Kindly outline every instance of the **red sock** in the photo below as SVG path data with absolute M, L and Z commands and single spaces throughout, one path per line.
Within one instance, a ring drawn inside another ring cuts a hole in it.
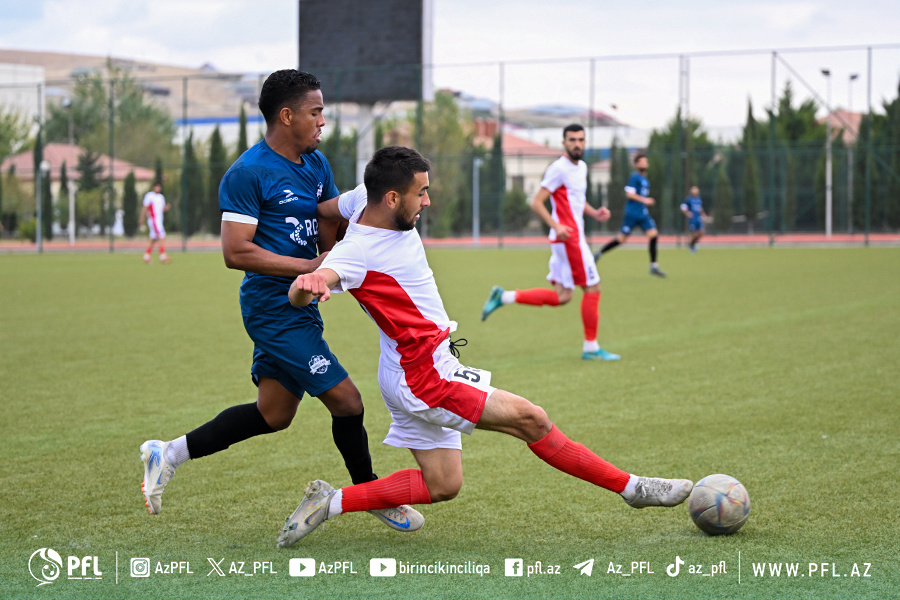
M 159 254 L 162 255 L 166 253 L 165 250 L 165 246 L 162 244 L 160 244 L 159 247 Z
M 152 253 L 153 245 L 154 244 L 150 244 L 145 252 L 146 254 L 150 254 Z
M 544 305 L 559 306 L 559 297 L 555 291 L 547 288 L 535 288 L 526 290 L 516 290 L 516 303 L 540 306 Z
M 423 478 L 420 469 L 406 469 L 394 473 L 387 477 L 360 484 L 352 485 L 342 489 L 342 512 L 353 512 L 396 507 L 405 504 L 431 504 L 431 497 Z
M 529 445 L 530 449 L 540 458 L 555 468 L 566 473 L 617 493 L 622 493 L 630 479 L 630 475 L 604 460 L 579 443 L 572 441 L 554 425 L 550 432 L 543 438 Z
M 599 319 L 599 312 L 600 292 L 585 292 L 582 300 L 581 309 L 584 331 L 584 337 L 585 341 L 595 341 L 597 338 L 597 334 Z

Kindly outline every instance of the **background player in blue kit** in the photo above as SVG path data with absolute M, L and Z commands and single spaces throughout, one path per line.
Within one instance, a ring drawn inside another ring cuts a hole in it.
M 649 196 L 649 182 L 646 176 L 648 165 L 648 160 L 645 154 L 639 153 L 634 158 L 634 163 L 636 170 L 630 177 L 625 187 L 627 201 L 622 225 L 616 237 L 605 245 L 593 256 L 598 260 L 603 254 L 624 243 L 635 227 L 640 227 L 648 237 L 648 245 L 650 256 L 650 274 L 665 278 L 665 273 L 660 270 L 657 261 L 657 250 L 658 232 L 655 222 L 649 213 L 648 207 L 655 204 L 655 200 Z
M 689 191 L 689 195 L 680 206 L 681 211 L 689 220 L 689 229 L 691 233 L 691 239 L 689 248 L 692 253 L 696 253 L 696 245 L 699 240 L 704 235 L 704 222 L 708 217 L 703 208 L 702 201 L 700 197 L 698 186 L 692 186 Z
M 281 70 L 270 75 L 260 91 L 259 106 L 267 125 L 265 137 L 242 155 L 223 177 L 218 194 L 222 217 L 222 245 L 226 267 L 246 271 L 240 289 L 240 305 L 245 329 L 254 343 L 251 375 L 258 388 L 257 402 L 230 407 L 205 424 L 169 443 L 151 439 L 141 446 L 145 470 L 143 490 L 151 515 L 161 512 L 161 493 L 181 463 L 223 450 L 244 439 L 285 429 L 291 424 L 304 393 L 318 397 L 332 414 L 332 434 L 354 484 L 374 480 L 360 393 L 323 339 L 323 323 L 316 303 L 299 309 L 288 302 L 287 292 L 294 277 L 317 269 L 325 255 L 319 255 L 318 203 L 338 196 L 330 165 L 318 148 L 322 134 L 324 103 L 319 81 L 313 76 L 298 70 Z M 388 525 L 402 531 L 413 531 L 423 526 L 423 517 L 409 506 L 371 512 Z

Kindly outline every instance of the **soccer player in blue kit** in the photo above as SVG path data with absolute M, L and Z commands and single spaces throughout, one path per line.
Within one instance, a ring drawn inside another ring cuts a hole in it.
M 689 248 L 692 253 L 697 253 L 696 245 L 699 240 L 704 234 L 704 220 L 708 218 L 703 208 L 698 186 L 692 186 L 689 191 L 689 194 L 680 206 L 680 210 L 689 220 L 689 229 L 691 233 L 691 239 Z
M 598 260 L 603 254 L 624 243 L 635 227 L 640 227 L 648 237 L 648 245 L 650 256 L 650 274 L 665 278 L 665 273 L 660 270 L 657 261 L 657 251 L 658 231 L 655 222 L 649 213 L 648 207 L 655 204 L 655 200 L 649 196 L 649 182 L 646 176 L 648 165 L 648 160 L 645 154 L 638 153 L 633 160 L 636 170 L 630 177 L 625 187 L 627 200 L 623 222 L 616 237 L 605 245 L 593 257 Z
M 267 123 L 265 138 L 246 151 L 225 174 L 219 187 L 219 202 L 222 215 L 222 246 L 226 267 L 246 271 L 240 289 L 240 305 L 245 329 L 254 343 L 251 377 L 258 388 L 257 402 L 230 407 L 207 423 L 172 441 L 149 440 L 141 446 L 144 473 L 143 492 L 151 515 L 161 511 L 161 495 L 176 468 L 188 460 L 210 455 L 248 438 L 285 429 L 291 424 L 304 393 L 318 398 L 332 414 L 332 434 L 354 484 L 374 480 L 360 393 L 323 338 L 323 323 L 316 303 L 300 308 L 290 305 L 287 292 L 296 276 L 316 270 L 327 253 L 318 254 L 320 239 L 317 217 L 318 203 L 339 196 L 329 163 L 318 149 L 324 124 L 324 103 L 320 83 L 313 75 L 288 68 L 269 75 L 259 95 L 259 107 Z M 424 524 L 423 516 L 409 506 L 369 511 L 390 527 L 402 531 L 415 531 Z

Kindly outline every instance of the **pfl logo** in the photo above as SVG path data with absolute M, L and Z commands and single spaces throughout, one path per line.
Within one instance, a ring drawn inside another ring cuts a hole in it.
M 29 571 L 33 578 L 40 582 L 37 587 L 52 583 L 59 577 L 62 567 L 62 560 L 59 554 L 55 550 L 48 548 L 41 548 L 33 553 L 29 560 Z
M 52 583 L 59 577 L 63 564 L 61 556 L 54 550 L 50 548 L 41 548 L 33 553 L 29 560 L 29 572 L 38 582 L 38 587 L 42 585 Z M 99 569 L 98 556 L 67 556 L 67 567 L 68 579 L 102 579 L 102 573 Z

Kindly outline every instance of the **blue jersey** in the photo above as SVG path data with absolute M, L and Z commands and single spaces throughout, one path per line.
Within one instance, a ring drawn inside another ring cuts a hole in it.
M 631 175 L 625 187 L 625 192 L 634 193 L 644 197 L 649 197 L 649 180 L 645 177 L 635 170 Z M 626 204 L 626 212 L 635 213 L 644 213 L 647 208 L 645 204 L 636 201 L 629 198 Z
M 703 208 L 701 198 L 698 196 L 687 196 L 681 206 L 681 210 L 689 210 L 692 214 L 692 218 L 697 219 L 701 218 Z
M 257 228 L 252 241 L 262 248 L 279 255 L 313 260 L 317 255 L 318 230 L 317 207 L 319 202 L 338 196 L 331 168 L 325 156 L 319 150 L 303 156 L 303 164 L 294 163 L 271 149 L 262 139 L 242 155 L 225 174 L 219 188 L 219 207 L 228 219 L 245 223 L 255 224 Z M 240 298 L 242 312 L 244 316 L 268 311 L 288 303 L 287 293 L 293 279 L 247 272 L 241 285 Z M 314 304 L 309 307 L 309 316 L 320 321 L 317 308 Z

